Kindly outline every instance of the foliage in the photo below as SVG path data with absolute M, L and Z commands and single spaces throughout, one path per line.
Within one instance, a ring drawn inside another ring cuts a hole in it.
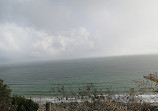
M 26 99 L 25 97 L 19 96 L 13 96 L 12 99 L 12 105 L 14 106 L 15 110 L 16 111 L 37 111 L 39 106 L 38 105 L 38 104 L 34 102 L 34 101 L 30 99 Z
M 132 88 L 125 94 L 120 94 L 116 92 L 116 93 L 108 89 L 105 91 L 99 90 L 91 83 L 89 84 L 88 84 L 83 88 L 79 88 L 77 92 L 69 91 L 65 86 L 61 85 L 57 85 L 56 87 L 52 88 L 51 89 L 53 97 L 56 97 L 57 103 L 53 103 L 52 109 L 54 110 L 52 111 L 157 111 L 157 105 L 156 107 L 151 105 L 150 103 L 146 103 L 142 98 L 140 98 L 134 90 L 134 88 Z
M 2 82 L 4 81 L 0 79 L 0 111 L 37 111 L 39 106 L 37 106 L 39 105 L 30 99 L 26 99 L 25 97 L 18 96 L 15 96 L 11 97 L 11 90 L 7 85 Z
M 103 101 L 106 100 L 108 98 L 112 98 L 111 96 L 113 92 L 111 92 L 108 88 L 107 91 L 98 90 L 94 85 L 93 83 L 88 83 L 87 85 L 81 88 L 80 88 L 76 91 L 75 92 L 71 90 L 70 92 L 66 87 L 61 85 L 57 85 L 56 87 L 52 88 L 51 87 L 53 97 L 55 96 L 57 101 L 60 103 L 54 104 L 53 104 L 55 108 L 52 110 L 56 110 L 58 107 L 59 109 L 57 110 L 65 111 L 95 111 L 93 110 L 102 111 L 109 111 L 113 110 Z M 57 95 L 58 93 L 58 97 Z
M 9 111 L 11 108 L 11 103 L 10 105 L 11 101 L 11 90 L 7 85 L 2 82 L 4 81 L 0 79 L 0 111 Z

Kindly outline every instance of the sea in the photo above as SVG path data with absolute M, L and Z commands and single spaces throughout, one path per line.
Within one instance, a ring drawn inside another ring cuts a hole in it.
M 83 87 L 91 82 L 98 90 L 100 89 L 104 91 L 108 88 L 117 91 L 123 91 L 121 92 L 127 91 L 131 88 L 137 88 L 137 84 L 133 81 L 143 79 L 143 75 L 149 75 L 147 74 L 158 72 L 158 55 L 135 55 L 133 56 L 124 56 L 108 57 L 92 58 L 82 59 L 68 60 L 48 61 L 28 62 L 20 63 L 4 64 L 0 64 L 0 78 L 4 80 L 4 83 L 10 87 L 12 91 L 12 95 L 18 95 L 37 98 L 47 97 L 51 96 L 51 88 L 58 85 L 62 85 L 66 87 L 71 86 L 71 90 L 76 89 Z

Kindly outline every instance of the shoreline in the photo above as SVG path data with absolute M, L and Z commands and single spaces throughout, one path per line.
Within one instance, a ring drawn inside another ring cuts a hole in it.
M 134 98 L 139 98 L 143 100 L 144 102 L 151 103 L 158 103 L 158 94 L 144 94 L 140 95 L 134 96 Z M 31 99 L 35 102 L 44 104 L 48 102 L 55 103 L 60 103 L 61 101 L 57 100 L 56 97 L 50 97 L 52 96 L 48 97 L 32 97 Z M 81 100 L 77 99 L 77 100 L 74 98 L 68 98 L 68 100 L 65 99 L 65 97 L 62 101 L 63 102 L 77 102 L 75 101 L 79 102 L 83 102 Z M 118 97 L 119 97 L 121 101 L 121 96 L 122 98 L 126 96 L 122 94 L 118 95 L 117 94 L 113 96 Z
M 56 110 L 54 111 L 66 111 L 68 110 L 64 110 L 64 108 L 59 104 L 63 104 L 67 106 L 65 107 L 70 107 L 70 106 L 72 103 L 77 104 L 80 106 L 81 105 L 83 105 L 86 101 L 79 101 L 81 100 L 73 101 L 67 101 L 69 100 L 62 101 L 64 100 L 60 101 L 54 101 L 54 98 L 48 98 L 50 97 L 44 98 L 39 98 L 35 97 L 37 98 L 33 98 L 31 99 L 39 104 L 39 110 L 37 111 L 46 111 L 47 103 L 50 104 L 51 104 L 51 108 L 54 109 Z M 135 99 L 140 98 L 144 101 L 142 102 L 137 102 L 139 103 L 135 102 L 131 103 L 132 104 L 136 104 L 141 105 L 139 104 L 145 105 L 143 104 L 150 105 L 151 109 L 152 108 L 158 107 L 158 94 L 151 95 L 147 94 L 142 95 L 135 96 L 134 95 Z M 121 105 L 119 101 L 115 102 L 114 102 L 111 100 L 109 100 L 105 98 L 106 99 L 102 99 L 102 100 L 98 102 L 101 104 L 103 104 L 115 109 L 115 108 L 119 110 L 117 111 L 128 111 L 126 106 L 122 105 L 127 103 L 124 103 L 126 102 L 121 101 Z M 116 96 L 123 97 L 119 99 L 121 100 L 124 96 L 125 95 L 116 95 L 114 96 L 118 97 Z M 90 104 L 94 104 L 90 102 L 92 101 L 88 101 Z M 123 109 L 118 109 L 121 108 Z M 143 107 L 145 107 L 144 105 Z M 120 104 L 117 104 L 118 103 Z M 99 107 L 99 104 L 98 105 Z

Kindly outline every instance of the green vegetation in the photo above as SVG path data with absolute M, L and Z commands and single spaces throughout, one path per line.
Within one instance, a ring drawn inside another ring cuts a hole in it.
M 15 111 L 37 111 L 39 106 L 38 105 L 38 104 L 34 102 L 34 101 L 30 99 L 26 99 L 25 97 L 19 96 L 14 96 L 13 95 L 12 100 L 11 102 L 14 107 Z
M 3 80 L 0 79 L 0 111 L 9 111 L 11 108 L 11 89 L 5 84 L 3 84 Z
M 26 99 L 25 97 L 17 96 L 15 96 L 11 97 L 11 90 L 7 85 L 2 82 L 4 81 L 0 79 L 0 111 L 37 111 L 39 106 L 38 105 L 38 104 L 34 102 L 30 99 Z

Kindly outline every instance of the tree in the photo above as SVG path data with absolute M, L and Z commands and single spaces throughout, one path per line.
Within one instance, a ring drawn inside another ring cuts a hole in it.
M 11 90 L 7 85 L 2 82 L 4 81 L 0 79 L 0 111 L 9 111 L 11 108 Z
M 39 107 L 37 103 L 36 103 L 31 99 L 26 99 L 25 97 L 19 96 L 13 96 L 12 99 L 12 104 L 14 107 L 15 111 L 37 111 Z
M 39 107 L 38 104 L 33 101 L 33 100 L 25 98 L 26 97 L 16 96 L 11 97 L 11 90 L 7 85 L 2 82 L 4 81 L 0 79 L 0 111 L 37 111 Z

